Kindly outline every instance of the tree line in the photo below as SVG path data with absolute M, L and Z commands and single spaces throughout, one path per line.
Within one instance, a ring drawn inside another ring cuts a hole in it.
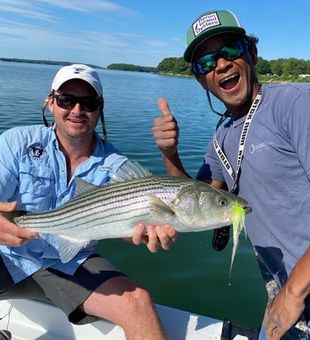
M 113 63 L 108 66 L 107 69 L 112 70 L 132 71 L 141 72 L 157 73 L 158 71 L 156 67 L 149 67 L 136 65 L 123 63 Z
M 258 61 L 256 67 L 257 74 L 260 81 L 310 81 L 310 61 L 302 59 L 292 58 L 272 60 L 269 61 L 258 56 Z M 106 69 L 115 70 L 143 72 L 188 76 L 192 76 L 189 64 L 181 57 L 170 57 L 162 60 L 157 67 L 151 67 L 122 63 L 114 63 L 108 66 Z M 56 65 L 68 65 L 73 62 L 62 61 L 40 60 L 35 60 L 11 58 L 0 58 L 0 61 L 13 62 L 36 63 Z M 88 65 L 94 68 L 102 69 L 105 67 L 89 64 Z
M 269 61 L 258 56 L 258 61 L 256 67 L 257 74 L 260 79 L 264 81 L 283 81 L 287 80 L 292 81 L 310 81 L 310 61 L 308 60 L 294 58 L 271 60 Z M 129 64 L 112 64 L 107 67 L 109 69 L 113 69 L 143 72 L 149 72 L 165 74 L 188 76 L 192 75 L 189 64 L 181 57 L 170 57 L 162 60 L 157 67 L 146 67 Z

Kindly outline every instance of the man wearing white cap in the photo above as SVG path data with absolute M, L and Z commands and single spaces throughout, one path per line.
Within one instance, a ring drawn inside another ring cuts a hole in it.
M 0 211 L 24 210 L 36 212 L 50 210 L 63 204 L 74 196 L 75 188 L 75 176 L 96 185 L 104 185 L 127 160 L 114 146 L 105 140 L 102 88 L 97 71 L 85 65 L 76 64 L 60 68 L 53 81 L 50 93 L 45 104 L 53 115 L 54 123 L 50 127 L 43 113 L 44 125 L 17 127 L 3 133 L 0 137 L 0 202 Z M 50 235 L 40 235 L 20 228 L 0 215 L 0 299 L 15 298 L 36 298 L 50 302 L 58 306 L 65 312 L 72 323 L 78 324 L 89 323 L 101 317 L 123 327 L 127 339 L 161 340 L 166 338 L 148 292 L 127 277 L 111 264 L 96 253 L 93 244 L 83 249 L 69 263 L 61 263 L 57 249 L 57 241 Z M 155 252 L 159 246 L 169 249 L 176 233 L 172 226 L 147 226 L 148 236 L 143 235 L 145 226 L 138 225 L 135 229 L 133 240 L 135 244 L 146 243 L 151 252 Z M 94 130 L 101 115 L 104 138 L 100 138 Z

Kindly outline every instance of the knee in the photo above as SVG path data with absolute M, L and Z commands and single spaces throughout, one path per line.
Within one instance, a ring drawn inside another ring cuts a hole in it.
M 151 297 L 148 291 L 142 287 L 136 287 L 136 289 L 131 292 L 130 292 L 127 303 L 128 303 L 128 308 L 134 313 L 144 312 L 148 312 L 153 309 L 153 302 Z

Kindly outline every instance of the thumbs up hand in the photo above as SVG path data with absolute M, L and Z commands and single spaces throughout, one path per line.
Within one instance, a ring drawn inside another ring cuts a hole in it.
M 163 155 L 169 158 L 175 154 L 176 154 L 178 142 L 179 130 L 176 119 L 173 116 L 170 111 L 168 103 L 165 99 L 161 98 L 158 101 L 158 107 L 162 114 L 161 116 L 157 117 L 154 121 L 152 129 L 153 137 L 156 143 Z

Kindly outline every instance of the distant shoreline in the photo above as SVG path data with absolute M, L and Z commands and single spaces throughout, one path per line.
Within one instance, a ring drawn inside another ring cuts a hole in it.
M 107 67 L 104 67 L 92 64 L 86 64 L 89 66 L 96 69 L 127 71 L 131 72 L 131 71 L 151 73 L 156 73 L 163 76 L 186 77 L 193 77 L 193 76 L 188 65 L 183 58 L 178 58 L 172 57 L 170 58 L 165 58 L 157 67 L 146 67 L 137 65 L 121 63 L 108 65 Z M 300 74 L 297 73 L 293 74 L 268 74 L 261 74 L 257 71 L 258 78 L 261 83 L 273 83 L 310 82 L 310 73 Z M 73 64 L 73 62 L 44 60 L 25 59 L 15 58 L 4 58 L 0 57 L 0 61 L 37 64 L 54 65 L 65 66 Z M 280 63 L 284 63 L 286 60 L 282 59 L 274 62 L 279 63 L 280 68 Z
M 0 61 L 9 62 L 29 63 L 33 64 L 37 64 L 56 65 L 65 66 L 73 64 L 73 62 L 61 61 L 40 60 L 27 59 L 13 58 L 0 58 Z M 104 69 L 106 68 L 97 65 L 87 64 L 89 66 L 93 68 L 100 69 Z

